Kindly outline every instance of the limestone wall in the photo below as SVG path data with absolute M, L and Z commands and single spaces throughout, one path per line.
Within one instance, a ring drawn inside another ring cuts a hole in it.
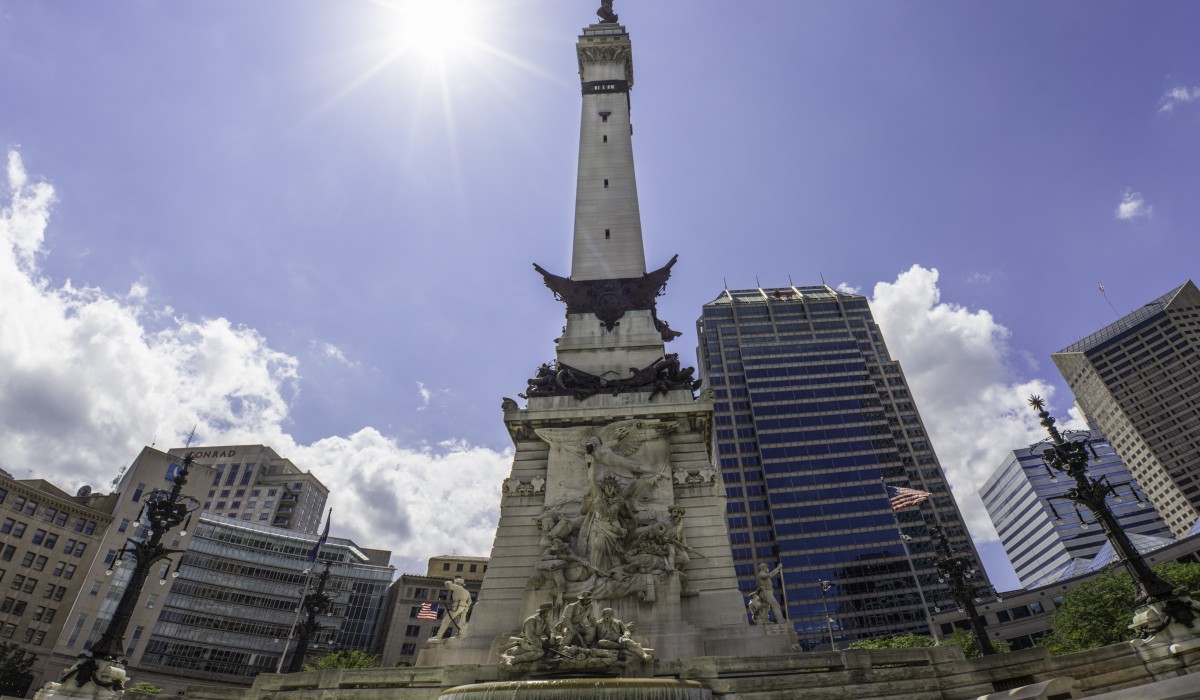
M 1126 643 L 1054 658 L 1039 648 L 971 660 L 964 659 L 960 650 L 953 647 L 874 651 L 851 651 L 752 657 L 703 657 L 655 663 L 653 676 L 699 681 L 724 700 L 844 700 L 872 698 L 963 700 L 1059 678 L 1072 678 L 1072 698 L 1083 698 L 1115 690 L 1137 687 L 1200 671 L 1200 650 L 1173 657 L 1164 646 L 1138 651 Z M 324 671 L 284 675 L 265 674 L 258 677 L 251 689 L 189 687 L 185 696 L 190 700 L 435 700 L 443 688 L 502 679 L 496 667 L 451 666 L 443 667 Z

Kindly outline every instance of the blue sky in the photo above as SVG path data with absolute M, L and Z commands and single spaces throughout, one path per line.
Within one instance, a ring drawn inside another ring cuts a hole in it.
M 102 487 L 148 442 L 174 446 L 195 422 L 204 442 L 268 442 L 336 488 L 334 532 L 395 551 L 399 567 L 419 571 L 430 554 L 488 553 L 510 446 L 498 409 L 553 352 L 563 313 L 529 263 L 568 273 L 580 101 L 573 44 L 597 4 L 572 0 L 294 0 L 90 3 L 0 0 L 0 144 L 8 167 L 0 195 L 0 463 L 13 472 Z M 659 314 L 686 333 L 671 349 L 693 359 L 698 308 L 722 289 L 825 281 L 871 295 L 891 350 L 903 362 L 938 451 L 980 543 L 993 539 L 973 493 L 1008 449 L 1028 443 L 1036 427 L 1020 406 L 1028 391 L 1050 393 L 1053 408 L 1064 415 L 1071 401 L 1047 356 L 1116 317 L 1096 285 L 1125 313 L 1196 274 L 1200 177 L 1200 4 L 1185 2 L 618 2 L 635 47 L 634 144 L 649 266 L 681 254 Z M 430 4 L 460 12 L 450 28 L 439 26 Z M 992 574 L 1004 582 L 993 545 L 984 544 Z

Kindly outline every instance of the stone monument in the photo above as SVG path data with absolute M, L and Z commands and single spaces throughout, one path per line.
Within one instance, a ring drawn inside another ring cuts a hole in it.
M 505 424 L 516 446 L 512 472 L 504 483 L 499 526 L 472 620 L 458 635 L 421 651 L 417 666 L 496 665 L 512 677 L 569 671 L 632 676 L 650 676 L 655 660 L 790 653 L 795 636 L 789 624 L 751 625 L 735 576 L 725 517 L 726 495 L 711 456 L 712 395 L 695 398 L 700 383 L 665 344 L 680 335 L 656 314 L 656 298 L 663 293 L 676 258 L 650 273 L 646 269 L 633 160 L 630 99 L 634 78 L 630 37 L 606 1 L 600 11 L 601 22 L 585 28 L 576 45 L 582 92 L 582 113 L 571 275 L 563 278 L 535 265 L 545 284 L 566 306 L 566 323 L 554 359 L 539 366 L 521 396 L 527 405 L 506 397 L 502 403 Z

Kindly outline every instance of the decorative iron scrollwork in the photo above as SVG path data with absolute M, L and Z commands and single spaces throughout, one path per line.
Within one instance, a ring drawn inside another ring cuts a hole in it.
M 581 400 L 600 393 L 610 393 L 615 396 L 621 393 L 644 391 L 652 391 L 651 396 L 677 389 L 698 390 L 702 382 L 694 377 L 695 369 L 691 367 L 682 368 L 677 353 L 669 353 L 643 369 L 630 368 L 631 376 L 617 379 L 601 377 L 556 361 L 542 364 L 534 378 L 529 379 L 526 393 L 520 394 L 521 398 L 569 395 Z
M 546 285 L 560 301 L 566 303 L 568 313 L 594 313 L 610 333 L 628 310 L 648 310 L 654 313 L 654 322 L 665 343 L 681 334 L 671 329 L 667 323 L 657 318 L 655 299 L 664 293 L 671 269 L 679 259 L 677 254 L 663 267 L 640 277 L 596 280 L 574 280 L 552 274 L 535 263 L 534 268 L 543 278 Z

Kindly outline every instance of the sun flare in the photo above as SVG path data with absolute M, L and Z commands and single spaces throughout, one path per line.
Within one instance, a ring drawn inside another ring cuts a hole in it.
M 401 0 L 394 3 L 396 30 L 396 48 L 401 54 L 423 60 L 442 62 L 472 57 L 481 47 L 484 10 L 479 0 Z

